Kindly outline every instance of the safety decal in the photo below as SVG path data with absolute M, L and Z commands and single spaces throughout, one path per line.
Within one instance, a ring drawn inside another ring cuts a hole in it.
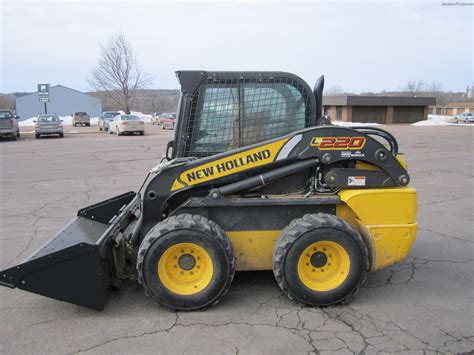
M 366 177 L 364 176 L 349 176 L 348 179 L 348 186 L 365 186 L 366 184 Z

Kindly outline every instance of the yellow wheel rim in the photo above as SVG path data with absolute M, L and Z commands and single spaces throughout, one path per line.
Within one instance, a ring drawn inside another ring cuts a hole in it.
M 172 246 L 167 249 L 159 259 L 157 270 L 158 275 L 163 285 L 169 290 L 180 295 L 193 295 L 205 289 L 209 284 L 213 275 L 213 264 L 210 256 L 205 249 L 198 245 L 193 243 L 181 243 Z
M 302 283 L 311 290 L 323 292 L 332 290 L 338 287 L 344 282 L 348 275 L 350 270 L 350 259 L 348 253 L 341 245 L 331 241 L 319 241 L 308 246 L 299 257 L 297 269 L 298 275 Z

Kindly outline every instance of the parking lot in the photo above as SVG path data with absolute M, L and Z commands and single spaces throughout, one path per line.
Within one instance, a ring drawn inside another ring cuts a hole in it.
M 419 192 L 418 237 L 408 259 L 397 265 L 369 275 L 366 283 L 351 306 L 320 308 L 300 307 L 283 296 L 273 279 L 272 272 L 238 272 L 229 292 L 218 305 L 202 312 L 174 312 L 161 308 L 145 297 L 138 284 L 126 283 L 119 292 L 113 293 L 104 311 L 98 312 L 17 290 L 0 288 L 0 353 L 251 353 L 309 353 L 313 352 L 368 353 L 383 352 L 422 353 L 426 352 L 457 353 L 474 351 L 474 338 L 473 185 L 473 127 L 429 127 L 393 126 L 386 128 L 396 136 L 408 165 L 413 185 Z M 147 124 L 145 136 L 112 136 L 93 127 L 66 127 L 64 139 L 52 138 L 34 139 L 33 127 L 22 127 L 22 138 L 16 142 L 0 141 L 0 270 L 21 262 L 73 218 L 79 208 L 139 187 L 148 170 L 159 162 L 172 132 Z

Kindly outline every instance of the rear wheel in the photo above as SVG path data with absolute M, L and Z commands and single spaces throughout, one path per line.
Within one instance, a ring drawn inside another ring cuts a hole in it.
M 144 131 L 140 131 L 139 133 L 142 137 L 145 133 Z
M 169 308 L 180 310 L 197 310 L 216 304 L 222 296 L 226 294 L 229 289 L 235 273 L 235 258 L 230 241 L 222 229 L 214 222 L 199 215 L 184 214 L 170 217 L 157 224 L 145 237 L 140 246 L 137 259 L 137 268 L 139 281 L 143 286 L 147 295 L 154 297 L 157 303 Z
M 365 279 L 368 267 L 368 255 L 366 246 L 359 234 L 345 221 L 332 215 L 320 213 L 318 214 L 309 214 L 294 220 L 288 226 L 284 228 L 280 237 L 276 242 L 273 257 L 273 269 L 275 277 L 281 289 L 289 298 L 308 305 L 317 306 L 325 306 L 350 302 L 357 292 L 361 284 Z
M 115 132 L 117 136 L 120 136 L 121 134 L 118 128 L 117 128 L 116 132 Z
M 13 141 L 16 141 L 17 139 L 17 135 L 15 134 L 13 134 L 10 139 Z
M 59 136 L 60 138 L 64 138 L 64 133 L 60 133 Z
M 40 138 L 40 134 L 35 134 L 35 138 L 38 139 Z

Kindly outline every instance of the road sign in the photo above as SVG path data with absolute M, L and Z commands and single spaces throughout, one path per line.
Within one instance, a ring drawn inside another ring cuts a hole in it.
M 38 98 L 39 102 L 50 102 L 50 84 L 39 84 L 37 85 L 38 89 Z

